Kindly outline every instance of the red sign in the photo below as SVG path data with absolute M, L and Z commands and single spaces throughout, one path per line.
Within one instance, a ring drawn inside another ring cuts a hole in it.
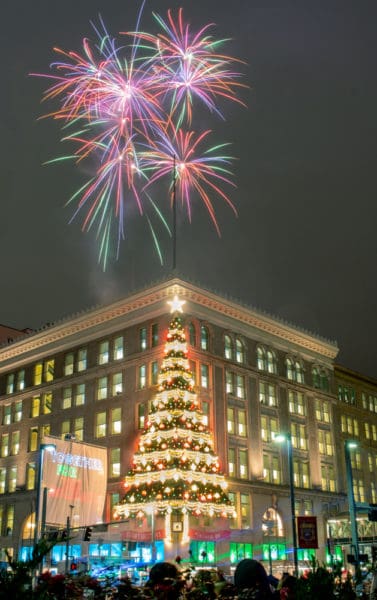
M 194 540 L 207 541 L 218 541 L 222 540 L 229 539 L 230 535 L 230 530 L 210 531 L 204 531 L 200 529 L 189 529 L 189 537 Z
M 128 531 L 122 531 L 122 540 L 129 541 L 148 542 L 152 542 L 152 531 L 145 531 L 132 530 Z M 159 540 L 164 539 L 165 535 L 165 531 L 163 529 L 155 531 L 155 540 Z
M 314 516 L 301 516 L 297 517 L 298 537 L 298 544 L 299 548 L 314 549 L 318 548 L 317 522 L 317 518 Z

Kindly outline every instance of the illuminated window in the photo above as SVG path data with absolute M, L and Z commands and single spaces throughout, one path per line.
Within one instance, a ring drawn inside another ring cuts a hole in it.
M 48 392 L 43 394 L 42 399 L 42 410 L 43 414 L 50 414 L 52 411 L 52 392 Z
M 209 421 L 210 407 L 208 402 L 204 401 L 202 401 L 202 410 L 203 416 L 202 421 L 205 426 L 209 426 Z
M 139 389 L 144 389 L 146 386 L 146 365 L 144 364 L 145 365 L 140 365 L 138 371 L 138 385 Z
M 244 529 L 249 529 L 251 525 L 251 517 L 250 498 L 249 494 L 242 494 L 241 492 L 240 496 L 241 518 L 241 528 Z
M 14 413 L 13 418 L 14 422 L 20 422 L 22 419 L 22 409 L 23 403 L 22 405 L 22 400 L 18 400 L 20 401 L 16 401 L 14 405 Z
M 289 358 L 287 358 L 286 361 L 286 375 L 287 379 L 292 380 L 290 381 L 295 381 L 295 374 L 293 361 Z
M 372 480 L 370 483 L 370 503 L 376 504 L 377 496 L 377 487 L 375 481 Z
M 361 470 L 361 455 L 360 451 L 356 450 L 355 450 L 350 453 L 351 465 L 353 470 L 354 469 Z
M 358 420 L 349 416 L 341 415 L 341 429 L 343 433 L 347 433 L 351 436 L 359 437 L 359 427 Z
M 1 467 L 0 470 L 0 494 L 5 494 L 6 480 L 7 471 L 5 467 Z
M 36 481 L 36 463 L 32 462 L 27 464 L 26 469 L 26 488 L 27 490 L 31 490 L 35 489 Z
M 104 410 L 103 412 L 97 413 L 96 416 L 96 422 L 95 437 L 98 438 L 105 437 L 107 432 L 106 421 L 106 413 Z
M 139 329 L 139 338 L 140 350 L 144 350 L 147 349 L 147 329 L 144 327 Z
M 71 408 L 73 395 L 71 386 L 63 388 L 63 394 L 62 407 L 63 409 L 67 409 Z
M 54 359 L 50 359 L 44 362 L 44 381 L 49 382 L 53 380 L 54 378 L 54 367 L 55 363 Z
M 276 374 L 277 370 L 277 365 L 276 356 L 274 352 L 270 350 L 267 350 L 266 355 L 267 370 L 269 373 Z
M 40 395 L 35 395 L 37 396 L 33 396 L 31 400 L 31 417 L 38 417 L 40 414 L 40 401 L 41 403 Z
M 159 373 L 158 365 L 158 361 L 153 361 L 151 364 L 151 381 L 152 385 L 156 385 L 158 382 L 158 371 Z
M 242 479 L 248 479 L 248 457 L 247 450 L 245 449 L 239 449 L 238 455 L 239 459 L 239 477 Z
M 99 345 L 98 364 L 101 365 L 105 364 L 109 362 L 109 341 L 107 340 L 103 340 Z
M 14 524 L 14 505 L 9 505 L 7 506 L 6 527 L 6 535 L 11 536 L 13 532 Z
M 74 420 L 74 429 L 73 434 L 74 434 L 77 441 L 83 441 L 84 427 L 84 419 L 83 417 L 79 417 Z
M 61 427 L 61 435 L 64 440 L 64 438 L 65 436 L 71 432 L 70 425 L 70 420 L 66 420 L 62 422 Z
M 41 361 L 34 366 L 33 385 L 40 385 L 42 382 L 43 365 Z
M 36 427 L 32 427 L 29 431 L 29 451 L 36 451 L 38 448 L 38 428 Z
M 146 412 L 144 404 L 139 404 L 138 407 L 138 413 L 137 417 L 138 421 L 138 428 L 140 429 L 144 429 L 145 425 L 145 412 Z
M 245 379 L 243 375 L 236 374 L 236 396 L 241 399 L 245 399 Z
M 200 346 L 202 350 L 208 351 L 209 349 L 209 332 L 207 327 L 203 325 L 202 325 L 200 329 L 200 335 L 201 333 L 200 342 Z
M 112 376 L 112 392 L 113 396 L 122 394 L 123 390 L 123 376 L 122 372 L 118 372 L 120 373 L 114 373 Z
M 271 416 L 263 415 L 261 417 L 261 437 L 263 442 L 268 443 L 274 440 L 274 436 L 279 432 L 279 423 L 277 418 Z
M 14 387 L 15 377 L 14 373 L 12 373 L 7 376 L 6 390 L 6 394 L 12 394 L 14 391 Z
M 78 350 L 77 361 L 77 371 L 80 372 L 86 370 L 87 366 L 87 349 L 85 348 L 81 348 Z
M 50 434 L 50 424 L 44 424 L 40 426 L 41 432 L 41 437 L 49 436 Z
M 300 383 L 304 383 L 304 369 L 302 364 L 298 361 L 296 361 L 295 364 L 295 378 L 296 382 Z
M 85 396 L 86 392 L 85 383 L 81 383 L 83 384 L 79 384 L 76 386 L 75 395 L 75 405 L 78 406 L 83 405 L 85 402 Z
M 291 425 L 291 436 L 292 446 L 297 449 L 307 450 L 306 426 L 298 423 L 293 422 Z
M 11 406 L 9 403 L 8 405 L 4 405 L 3 412 L 3 425 L 10 425 L 11 423 Z
M 227 430 L 229 434 L 234 434 L 235 432 L 235 409 L 230 407 L 228 407 L 227 412 Z
M 333 448 L 331 436 L 331 432 L 329 431 L 319 429 L 318 432 L 318 440 L 319 450 L 320 454 L 331 456 L 333 455 Z
M 114 339 L 113 354 L 113 359 L 115 360 L 119 360 L 124 358 L 124 340 L 123 336 L 120 336 Z
M 8 456 L 9 452 L 9 433 L 3 433 L 1 436 L 1 457 L 3 458 Z
M 306 412 L 304 393 L 298 392 L 292 390 L 288 390 L 289 412 L 292 414 L 296 414 L 301 416 L 305 416 Z
M 321 399 L 316 399 L 315 402 L 315 415 L 317 420 L 322 422 L 329 423 L 330 421 L 330 407 L 329 402 L 320 400 Z
M 275 385 L 260 381 L 259 384 L 259 399 L 260 403 L 266 406 L 276 407 L 277 405 L 276 387 Z
M 279 457 L 273 454 L 269 454 L 265 453 L 267 454 L 263 454 L 263 476 L 266 482 L 270 483 L 279 484 L 281 483 L 281 472 L 280 461 Z
M 191 346 L 196 346 L 196 330 L 194 324 L 191 322 L 190 322 L 188 327 L 189 335 L 189 342 Z
M 209 386 L 209 366 L 205 364 L 201 364 L 201 387 L 206 388 L 210 387 Z
M 309 463 L 300 459 L 293 459 L 293 465 L 294 483 L 295 487 L 309 488 L 310 483 L 309 476 Z
M 20 431 L 13 431 L 11 437 L 11 455 L 15 455 L 19 454 L 20 448 Z
M 247 436 L 246 417 L 246 411 L 239 409 L 237 411 L 237 431 L 238 435 L 242 437 L 246 437 Z
M 111 434 L 115 435 L 116 434 L 120 434 L 121 432 L 121 409 L 122 408 L 118 407 L 117 408 L 113 408 L 111 411 Z
M 102 400 L 107 398 L 108 394 L 108 380 L 107 375 L 103 377 L 99 378 L 97 382 L 97 400 Z
M 321 484 L 322 490 L 333 492 L 335 492 L 336 488 L 335 473 L 334 466 L 330 464 L 321 464 Z
M 153 323 L 151 328 L 152 346 L 153 347 L 157 346 L 159 341 L 158 323 Z
M 112 448 L 110 451 L 110 477 L 119 477 L 121 471 L 120 466 L 121 468 L 120 461 L 120 448 Z
M 257 350 L 257 366 L 258 370 L 261 370 L 266 371 L 267 367 L 266 352 L 264 348 L 258 345 Z
M 262 527 L 263 535 L 267 537 L 284 537 L 284 530 L 282 518 L 275 508 L 269 507 L 265 512 L 262 517 Z
M 364 479 L 361 477 L 355 477 L 354 475 L 353 480 L 353 487 L 355 502 L 365 502 L 365 486 Z
M 338 387 L 338 399 L 343 402 L 347 404 L 355 405 L 356 403 L 356 395 L 355 390 L 351 387 L 339 384 Z
M 113 493 L 110 493 L 110 512 L 111 518 L 115 518 L 115 507 L 119 504 L 120 500 L 120 494 L 117 492 Z
M 225 381 L 226 393 L 231 394 L 233 393 L 233 375 L 231 371 L 226 370 L 225 375 Z
M 228 473 L 230 477 L 234 477 L 235 475 L 235 449 L 233 448 L 228 448 Z
M 17 391 L 22 391 L 25 387 L 25 370 L 22 370 L 17 373 Z
M 233 353 L 232 339 L 231 338 L 229 335 L 225 335 L 224 338 L 224 357 L 229 360 L 232 359 Z
M 241 340 L 237 338 L 236 341 L 236 360 L 237 362 L 242 364 L 243 363 L 245 359 L 244 352 L 244 346 Z
M 18 466 L 14 465 L 9 468 L 9 472 L 8 491 L 11 493 L 15 492 L 17 485 L 17 467 Z
M 74 355 L 73 353 L 69 353 L 65 355 L 64 360 L 64 374 L 65 376 L 72 375 L 74 371 Z

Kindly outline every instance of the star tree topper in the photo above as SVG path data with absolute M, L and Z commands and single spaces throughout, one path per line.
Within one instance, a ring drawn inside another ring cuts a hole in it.
M 167 302 L 170 306 L 171 307 L 170 311 L 171 313 L 178 312 L 182 313 L 183 311 L 182 306 L 187 302 L 184 300 L 180 300 L 176 294 L 173 299 Z

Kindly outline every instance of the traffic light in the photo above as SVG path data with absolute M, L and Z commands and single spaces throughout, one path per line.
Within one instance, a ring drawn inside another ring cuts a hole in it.
M 90 541 L 92 533 L 92 529 L 91 527 L 87 527 L 85 528 L 84 537 L 84 541 Z
M 76 571 L 78 566 L 77 563 L 73 562 L 72 562 L 70 566 L 70 570 L 72 571 Z
M 368 520 L 373 522 L 377 522 L 377 507 L 373 506 L 369 508 L 368 513 Z

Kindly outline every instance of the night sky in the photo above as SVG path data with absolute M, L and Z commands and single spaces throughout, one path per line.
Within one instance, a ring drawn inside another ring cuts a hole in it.
M 223 50 L 248 62 L 242 69 L 249 88 L 241 94 L 248 108 L 229 103 L 222 105 L 226 122 L 198 113 L 197 129 L 213 128 L 215 141 L 233 143 L 229 152 L 237 158 L 232 167 L 237 188 L 231 195 L 240 215 L 238 220 L 220 200 L 215 205 L 223 236 L 219 239 L 203 207 L 193 197 L 193 213 L 191 226 L 184 211 L 178 213 L 178 267 L 180 275 L 336 342 L 341 350 L 337 362 L 377 378 L 376 179 L 376 59 L 376 31 L 377 5 L 375 0 L 233 0 L 227 3 L 222 0 L 148 0 L 145 6 L 142 29 L 153 29 L 152 9 L 165 16 L 167 9 L 181 6 L 195 30 L 209 22 L 216 22 L 215 37 L 232 38 Z M 122 246 L 118 262 L 112 261 L 104 274 L 97 262 L 97 244 L 93 235 L 81 233 L 79 220 L 68 225 L 73 210 L 64 203 L 86 180 L 89 173 L 70 164 L 43 166 L 45 161 L 73 150 L 59 141 L 61 135 L 56 122 L 37 119 L 58 105 L 40 105 L 48 81 L 28 76 L 30 72 L 48 73 L 54 46 L 80 51 L 83 37 L 95 38 L 89 22 L 101 14 L 111 34 L 134 28 L 139 3 L 134 0 L 8 0 L 2 5 L 0 127 L 1 134 L 0 209 L 0 323 L 19 328 L 36 328 L 97 304 L 107 302 L 168 276 L 171 268 L 170 243 L 164 234 L 161 239 L 167 263 L 161 268 L 144 219 L 131 208 L 126 223 L 127 240 Z M 161 187 L 155 200 L 167 209 L 167 189 Z

